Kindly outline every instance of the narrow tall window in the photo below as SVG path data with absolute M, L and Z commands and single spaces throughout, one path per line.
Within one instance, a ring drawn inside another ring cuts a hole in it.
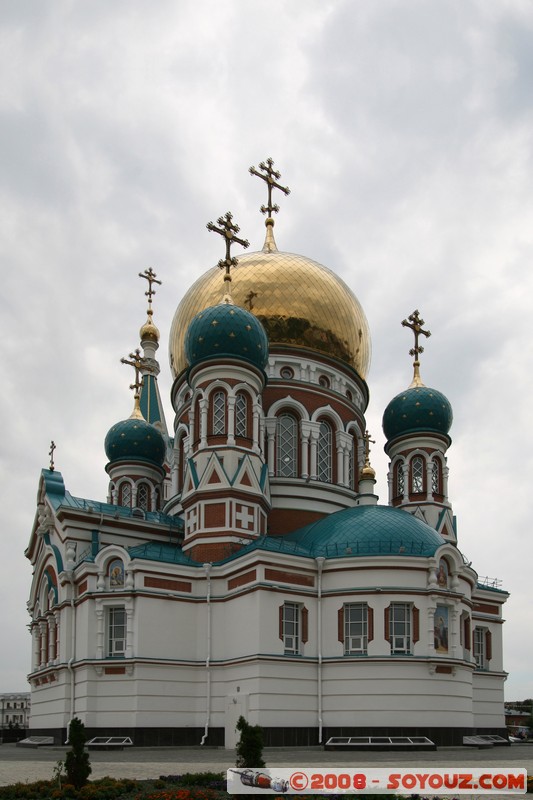
M 404 461 L 398 461 L 395 467 L 395 497 L 403 497 L 405 491 L 404 468 Z
M 236 399 L 235 414 L 236 418 L 235 423 L 235 429 L 237 437 L 247 437 L 248 433 L 247 429 L 248 411 L 248 399 L 246 395 L 242 393 L 238 393 Z
M 440 485 L 440 462 L 435 457 L 432 462 L 432 490 L 433 494 L 441 494 Z
M 473 653 L 477 668 L 481 670 L 485 668 L 485 632 L 482 628 L 474 627 L 473 648 L 474 652 Z
M 352 603 L 344 605 L 344 655 L 357 654 L 366 654 L 368 646 L 368 605 L 365 603 Z
M 122 607 L 112 607 L 108 609 L 108 657 L 124 657 L 126 649 L 126 610 Z
M 392 654 L 407 654 L 411 653 L 411 606 L 407 603 L 392 603 L 389 608 L 389 639 Z
M 213 435 L 221 435 L 225 434 L 225 397 L 224 392 L 218 391 L 214 393 L 213 402 Z
M 142 509 L 146 511 L 150 510 L 150 490 L 148 484 L 143 482 L 138 485 L 137 494 L 137 506 Z
M 119 505 L 129 507 L 131 507 L 132 496 L 131 485 L 126 482 L 121 484 L 119 492 Z
M 297 603 L 287 602 L 281 608 L 281 636 L 284 646 L 284 652 L 287 654 L 300 654 L 300 607 Z
M 356 439 L 352 435 L 352 440 L 348 460 L 348 486 L 351 490 L 355 488 L 355 476 L 356 452 Z
M 424 460 L 418 456 L 411 461 L 411 489 L 412 493 L 417 494 L 423 493 L 424 477 Z
M 297 444 L 298 440 L 297 431 L 297 420 L 291 414 L 282 414 L 278 417 L 277 424 L 277 475 L 281 477 L 296 477 L 297 473 Z
M 326 422 L 321 422 L 320 426 L 318 442 L 317 461 L 317 471 L 319 480 L 325 482 L 332 482 L 332 432 L 331 425 Z

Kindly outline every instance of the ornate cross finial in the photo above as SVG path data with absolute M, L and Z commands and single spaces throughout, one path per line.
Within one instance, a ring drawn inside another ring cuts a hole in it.
M 415 346 L 409 352 L 415 359 L 413 363 L 414 369 L 414 375 L 410 388 L 416 386 L 422 386 L 424 385 L 420 377 L 419 366 L 420 368 L 419 356 L 424 350 L 423 346 L 419 345 L 419 337 L 422 333 L 427 339 L 431 335 L 430 331 L 424 330 L 422 326 L 426 323 L 420 318 L 419 311 L 415 310 L 407 319 L 402 320 L 402 326 L 408 327 L 413 331 L 415 339 Z
M 409 351 L 410 355 L 414 356 L 417 362 L 419 354 L 424 352 L 424 348 L 419 345 L 419 336 L 421 334 L 427 337 L 431 336 L 431 332 L 423 329 L 422 327 L 425 323 L 423 319 L 420 318 L 418 310 L 415 310 L 408 318 L 408 320 L 403 320 L 401 325 L 409 328 L 413 331 L 415 338 L 415 346 Z
M 276 188 L 282 191 L 286 196 L 290 194 L 290 188 L 281 186 L 278 182 L 281 177 L 281 173 L 273 168 L 274 162 L 272 158 L 268 158 L 266 162 L 261 162 L 259 165 L 260 173 L 253 165 L 249 169 L 250 174 L 257 176 L 266 182 L 268 189 L 268 204 L 261 206 L 261 212 L 268 215 L 270 219 L 273 212 L 279 212 L 279 206 L 272 203 L 272 189 Z
M 370 444 L 375 444 L 375 440 L 370 439 L 370 434 L 367 428 L 363 437 L 365 450 L 365 467 L 370 467 Z
M 142 364 L 140 351 L 138 347 L 134 352 L 129 355 L 129 360 L 125 358 L 121 358 L 121 363 L 129 365 L 133 367 L 135 371 L 135 382 L 130 385 L 130 389 L 134 390 L 134 396 L 137 401 L 139 398 L 139 392 L 143 385 L 143 380 L 140 375 Z
M 207 223 L 207 229 L 215 232 L 225 237 L 226 245 L 226 254 L 225 259 L 219 260 L 218 265 L 221 269 L 225 269 L 224 281 L 229 284 L 231 281 L 230 268 L 238 264 L 238 259 L 230 254 L 230 249 L 233 243 L 237 243 L 246 249 L 249 245 L 248 240 L 243 240 L 236 235 L 240 230 L 239 226 L 232 222 L 232 213 L 228 211 L 225 215 L 218 218 L 217 223 L 218 227 L 212 222 Z
M 50 471 L 54 471 L 55 467 L 54 462 L 54 452 L 56 448 L 55 442 L 52 440 L 50 444 L 50 448 L 49 452 L 50 462 L 49 469 Z
M 152 306 L 152 297 L 156 294 L 156 290 L 152 288 L 153 284 L 163 285 L 161 281 L 157 279 L 156 273 L 150 268 L 145 270 L 143 273 L 139 273 L 139 277 L 146 279 L 148 282 L 148 291 L 145 292 L 145 294 L 148 298 L 148 307 L 147 314 L 150 319 L 153 313 Z

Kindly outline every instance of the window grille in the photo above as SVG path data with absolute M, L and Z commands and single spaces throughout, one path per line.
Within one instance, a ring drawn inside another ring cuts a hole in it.
M 407 654 L 411 653 L 411 608 L 409 603 L 392 603 L 389 608 L 389 639 L 391 646 L 391 653 L 396 654 Z
M 126 610 L 122 607 L 112 607 L 108 609 L 108 657 L 124 657 L 126 648 Z
M 366 603 L 344 604 L 344 651 L 345 655 L 356 654 L 366 654 L 368 646 L 368 607 Z
M 131 507 L 132 494 L 131 487 L 130 483 L 123 483 L 120 488 L 120 505 L 128 507 Z
M 412 493 L 417 494 L 423 493 L 423 487 L 424 481 L 423 479 L 424 463 L 423 459 L 420 457 L 415 457 L 412 462 L 411 466 L 412 474 Z
M 432 466 L 432 492 L 435 494 L 440 494 L 440 465 L 438 459 L 433 459 Z
M 287 654 L 300 654 L 300 608 L 298 604 L 288 602 L 283 604 L 282 627 L 282 635 L 284 646 L 284 652 Z
M 404 465 L 403 461 L 399 461 L 396 466 L 396 496 L 403 497 L 405 491 L 404 468 L 403 470 Z
M 291 414 L 283 414 L 278 417 L 277 424 L 277 474 L 281 477 L 296 477 L 297 473 L 297 421 Z
M 214 394 L 213 403 L 213 435 L 223 435 L 225 432 L 225 397 L 224 392 L 218 391 Z
M 137 494 L 137 506 L 145 511 L 149 510 L 149 486 L 145 483 L 140 483 L 138 487 Z
M 239 393 L 236 399 L 236 435 L 240 437 L 246 437 L 248 434 L 247 428 L 248 406 L 248 399 L 245 394 Z
M 332 430 L 330 425 L 325 422 L 321 422 L 320 427 L 318 443 L 317 462 L 317 472 L 319 480 L 325 482 L 332 482 Z

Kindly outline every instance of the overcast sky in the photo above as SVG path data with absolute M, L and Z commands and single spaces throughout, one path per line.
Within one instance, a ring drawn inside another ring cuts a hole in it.
M 26 608 L 32 569 L 23 554 L 31 532 L 40 469 L 47 466 L 50 439 L 57 443 L 56 463 L 71 494 L 101 501 L 106 497 L 104 438 L 109 426 L 131 413 L 130 373 L 118 361 L 138 345 L 138 329 L 145 319 L 145 288 L 137 273 L 151 266 L 163 281 L 154 300 L 155 321 L 161 332 L 161 390 L 170 415 L 167 340 L 173 314 L 187 286 L 222 256 L 220 238 L 207 233 L 205 224 L 230 209 L 253 250 L 262 247 L 264 223 L 258 207 L 266 200 L 262 182 L 248 176 L 248 167 L 271 155 L 291 190 L 275 223 L 278 249 L 305 254 L 333 269 L 355 291 L 368 317 L 373 342 L 368 427 L 377 441 L 372 454 L 381 502 L 388 502 L 381 419 L 385 405 L 411 381 L 411 335 L 399 323 L 417 307 L 432 333 L 422 358 L 422 380 L 445 393 L 454 407 L 449 488 L 458 523 L 459 545 L 480 575 L 499 579 L 512 596 L 505 607 L 506 700 L 533 697 L 532 577 L 533 535 L 531 528 L 533 311 L 533 5 L 530 0 L 268 0 L 90 0 L 2 0 L 0 55 L 0 198 L 4 368 L 0 398 L 3 429 L 1 455 L 2 513 L 0 691 L 26 690 L 31 651 Z

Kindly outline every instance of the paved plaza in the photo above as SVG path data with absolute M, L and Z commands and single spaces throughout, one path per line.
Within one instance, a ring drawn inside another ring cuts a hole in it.
M 298 748 L 294 749 L 264 748 L 264 759 L 269 767 L 384 767 L 420 768 L 437 767 L 478 767 L 483 764 L 487 767 L 526 768 L 529 774 L 533 774 L 533 744 L 517 744 L 511 746 L 479 750 L 465 747 L 441 748 L 437 751 L 405 753 L 395 752 L 349 752 L 325 751 L 321 748 Z M 117 778 L 152 779 L 165 775 L 205 771 L 224 771 L 235 764 L 235 751 L 218 748 L 131 748 L 120 751 L 91 751 L 92 779 L 108 776 Z M 56 762 L 64 759 L 67 747 L 22 748 L 12 744 L 0 745 L 0 786 L 20 782 L 30 782 L 41 779 L 51 779 Z

